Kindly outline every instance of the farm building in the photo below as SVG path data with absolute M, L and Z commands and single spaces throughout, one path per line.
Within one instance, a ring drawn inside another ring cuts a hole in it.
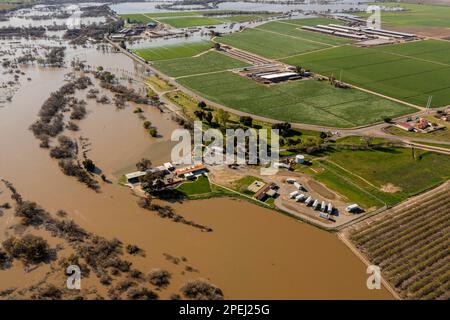
M 183 177 L 187 179 L 190 179 L 202 174 L 208 172 L 208 171 L 205 165 L 201 164 L 197 165 L 181 168 L 175 170 L 175 174 L 180 177 Z
M 260 201 L 264 201 L 269 197 L 274 197 L 277 195 L 277 191 L 276 190 L 277 186 L 273 183 L 269 184 L 267 184 L 258 191 L 254 196 L 254 198 Z
M 380 29 L 360 27 L 351 27 L 334 24 L 322 25 L 320 24 L 315 26 L 302 26 L 302 30 L 303 29 L 310 31 L 342 37 L 351 39 L 356 40 L 364 40 L 376 38 L 380 39 L 391 40 L 403 40 L 408 41 L 416 38 L 416 35 L 412 34 Z
M 281 72 L 279 73 L 274 73 L 260 76 L 261 79 L 267 80 L 273 83 L 276 83 L 285 81 L 293 79 L 297 79 L 301 76 L 298 73 L 294 72 Z
M 414 129 L 409 123 L 405 122 L 399 122 L 401 123 L 397 123 L 395 126 L 403 130 L 408 131 L 413 131 Z
M 159 166 L 152 168 L 147 169 L 149 170 L 143 171 L 138 171 L 126 174 L 125 173 L 125 177 L 127 181 L 127 183 L 132 184 L 136 184 L 140 182 L 139 178 L 144 176 L 148 173 L 151 173 L 164 172 L 168 174 L 170 170 L 165 166 L 167 165 L 167 167 L 171 163 L 167 163 L 167 164 L 161 166 Z
M 136 171 L 138 172 L 134 172 L 126 174 L 125 175 L 128 184 L 133 184 L 139 183 L 139 178 L 146 175 L 148 173 L 144 171 Z
M 414 128 L 419 130 L 423 130 L 427 129 L 431 125 L 428 120 L 421 118 L 414 126 Z

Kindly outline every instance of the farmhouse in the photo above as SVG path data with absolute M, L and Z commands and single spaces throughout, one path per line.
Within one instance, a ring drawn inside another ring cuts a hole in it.
M 408 131 L 412 131 L 414 130 L 413 125 L 412 127 L 409 123 L 405 122 L 400 122 L 395 125 L 395 126 L 403 130 Z

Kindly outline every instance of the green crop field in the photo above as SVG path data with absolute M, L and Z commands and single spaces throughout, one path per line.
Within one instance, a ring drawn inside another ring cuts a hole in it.
M 429 5 L 425 5 L 401 3 L 383 3 L 382 6 L 392 6 L 405 8 L 408 11 L 386 12 L 381 12 L 381 20 L 384 27 L 431 27 L 450 28 L 450 6 Z M 367 14 L 359 14 L 363 16 L 367 16 Z
M 224 20 L 222 19 L 210 17 L 204 17 L 200 16 L 196 17 L 192 16 L 193 17 L 176 17 L 160 18 L 156 19 L 161 22 L 169 25 L 175 28 L 183 28 L 201 26 L 212 25 L 216 25 L 224 23 Z
M 395 117 L 414 112 L 415 109 L 354 89 L 338 89 L 326 83 L 312 80 L 297 81 L 270 86 L 261 85 L 254 81 L 229 72 L 218 73 L 187 77 L 177 79 L 181 84 L 192 89 L 201 95 L 209 99 L 238 110 L 282 121 L 297 122 L 329 126 L 344 127 L 351 127 L 380 121 L 384 116 Z
M 153 61 L 174 59 L 179 58 L 191 57 L 201 53 L 211 48 L 212 48 L 212 43 L 207 41 L 200 41 L 189 43 L 179 44 L 163 46 L 146 48 L 142 49 L 134 49 L 132 51 L 147 61 Z
M 240 14 L 238 15 L 233 15 L 224 17 L 222 18 L 232 22 L 243 22 L 256 20 L 264 18 L 267 18 L 274 15 L 272 14 L 251 14 L 253 15 L 247 14 L 242 15 Z
M 224 12 L 225 16 L 222 16 L 204 15 L 204 12 L 188 11 L 183 11 L 179 12 L 146 13 L 132 14 L 120 14 L 121 17 L 135 23 L 146 23 L 156 21 L 167 24 L 175 28 L 198 27 L 196 26 L 216 25 L 228 22 L 245 22 L 273 16 L 273 14 L 248 14 L 240 15 L 242 14 L 230 15 L 229 11 Z M 216 12 L 218 15 L 221 11 L 208 11 L 208 13 Z
M 192 11 L 177 11 L 173 12 L 161 12 L 147 13 L 143 13 L 141 14 L 151 18 L 156 18 L 175 17 L 180 17 L 193 16 L 197 16 L 202 15 L 198 12 Z
M 278 59 L 289 56 L 325 48 L 332 47 L 332 46 L 349 42 L 349 40 L 345 39 L 311 32 L 298 29 L 301 26 L 287 22 L 282 22 L 274 21 L 262 25 L 255 28 L 249 29 L 221 37 L 216 38 L 218 42 L 260 55 L 265 57 Z
M 324 172 L 320 173 L 317 178 L 331 187 L 335 185 L 339 186 L 338 191 L 351 200 L 359 203 L 363 206 L 377 206 L 377 198 L 386 203 L 392 205 L 450 179 L 450 156 L 419 150 L 414 150 L 414 158 L 412 149 L 404 148 L 379 148 L 370 150 L 340 150 L 320 153 L 321 162 L 325 168 Z M 363 191 L 356 192 L 356 186 L 374 196 L 365 195 Z
M 333 36 L 323 34 L 300 29 L 302 25 L 293 23 L 292 24 L 291 20 L 284 21 L 275 21 L 263 24 L 254 29 L 263 30 L 271 33 L 269 36 L 275 35 L 273 36 L 281 35 L 288 36 L 295 40 L 297 39 L 318 43 L 327 46 L 344 44 L 352 41 L 349 39 Z M 305 25 L 309 25 L 311 19 L 301 19 L 299 20 L 310 21 Z
M 210 17 L 206 17 L 196 12 L 168 12 L 164 13 L 153 13 L 131 14 L 122 14 L 121 17 L 130 21 L 130 22 L 145 23 L 158 21 L 169 25 L 175 28 L 180 28 L 200 26 L 221 24 L 225 22 L 225 20 L 221 18 Z
M 121 14 L 120 16 L 127 21 L 128 21 L 131 23 L 146 23 L 152 22 L 156 21 L 154 20 L 148 16 L 143 14 Z
M 343 24 L 343 22 L 339 20 L 326 18 L 318 17 L 320 18 L 309 18 L 295 19 L 283 20 L 279 20 L 279 22 L 283 22 L 296 25 L 299 26 L 314 26 L 318 24 L 331 24 L 329 23 L 338 24 Z
M 450 42 L 435 40 L 424 41 L 382 46 L 371 48 L 362 48 L 351 46 L 344 46 L 284 59 L 283 62 L 293 65 L 300 65 L 313 71 L 328 76 L 333 75 L 338 78 L 342 75 L 342 80 L 349 83 L 421 106 L 426 106 L 429 96 L 432 96 L 432 107 L 438 107 L 450 104 L 450 55 Z
M 248 66 L 248 64 L 225 55 L 214 51 L 211 51 L 195 57 L 193 57 L 155 62 L 154 66 L 167 75 L 175 77 L 221 71 Z

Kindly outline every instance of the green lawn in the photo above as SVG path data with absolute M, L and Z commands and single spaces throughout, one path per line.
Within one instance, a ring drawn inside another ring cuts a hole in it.
M 196 57 L 192 57 L 173 60 L 168 60 L 156 62 L 153 65 L 164 73 L 171 76 L 176 77 L 198 74 L 212 72 L 220 71 L 248 66 L 248 64 L 225 55 L 215 51 L 211 51 Z
M 344 46 L 327 50 L 284 59 L 283 62 L 294 65 L 301 65 L 323 75 L 333 75 L 339 78 L 341 75 L 343 81 L 421 106 L 426 106 L 429 96 L 432 96 L 432 108 L 450 104 L 450 46 L 450 42 L 435 40 L 424 41 L 382 46 L 371 48 L 362 48 L 351 46 Z
M 197 42 L 163 46 L 146 48 L 142 49 L 134 49 L 133 52 L 140 56 L 144 59 L 148 61 L 168 60 L 170 59 L 190 57 L 194 56 L 212 48 L 212 43 L 208 41 L 201 41 Z
M 218 73 L 177 79 L 181 84 L 190 88 L 206 98 L 238 110 L 283 121 L 296 122 L 341 127 L 352 127 L 369 123 L 381 121 L 383 116 L 395 117 L 416 111 L 415 109 L 354 89 L 338 89 L 326 83 L 313 80 L 297 81 L 270 86 L 261 85 L 250 79 L 228 72 Z
M 392 205 L 406 198 L 426 190 L 450 178 L 450 156 L 419 150 L 415 150 L 415 159 L 411 148 L 380 148 L 375 150 L 342 150 L 326 152 L 319 155 L 327 158 L 320 160 L 326 169 L 324 173 L 318 175 L 320 181 L 321 175 L 334 175 L 340 179 L 331 178 L 326 176 L 321 178 L 324 183 L 330 183 L 331 188 L 335 184 L 346 183 L 346 180 L 350 180 L 356 185 L 389 204 Z M 349 199 L 356 200 L 355 195 L 351 196 L 355 191 L 354 186 L 348 190 L 342 189 L 338 185 L 334 188 L 345 195 L 346 191 L 350 193 Z M 396 188 L 397 192 L 386 192 L 385 187 L 390 186 Z M 360 192 L 358 196 L 366 196 Z
M 239 192 L 242 193 L 253 196 L 254 193 L 246 189 L 254 182 L 257 181 L 265 182 L 259 178 L 252 176 L 246 176 L 238 180 L 233 183 L 233 189 L 234 189 Z
M 346 180 L 345 175 L 338 171 L 327 167 L 328 168 L 318 174 L 314 174 L 314 178 L 323 183 L 328 187 L 333 190 L 335 190 L 345 197 L 349 203 L 356 203 L 367 210 L 367 209 L 372 208 L 379 208 L 383 206 L 384 202 L 373 195 L 369 192 L 358 186 L 358 184 L 354 182 L 350 179 Z
M 407 11 L 391 12 L 382 12 L 381 16 L 383 27 L 439 27 L 450 28 L 450 6 L 436 5 L 409 4 L 405 3 L 382 3 L 383 6 L 399 6 L 407 9 Z M 359 14 L 366 17 L 368 14 Z
M 341 145 L 347 145 L 366 146 L 368 143 L 373 144 L 377 144 L 389 142 L 390 140 L 382 138 L 377 138 L 369 137 L 371 138 L 366 137 L 356 136 L 350 136 L 342 138 L 336 140 L 336 144 Z
M 200 176 L 194 181 L 190 182 L 186 182 L 177 187 L 176 190 L 182 193 L 187 196 L 194 196 L 209 193 L 211 192 L 211 189 L 209 181 L 207 177 L 205 176 Z

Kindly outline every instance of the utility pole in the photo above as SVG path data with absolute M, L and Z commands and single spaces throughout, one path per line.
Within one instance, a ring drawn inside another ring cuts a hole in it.
M 431 109 L 431 104 L 433 96 L 429 96 L 428 99 L 428 100 L 426 108 L 429 110 Z

